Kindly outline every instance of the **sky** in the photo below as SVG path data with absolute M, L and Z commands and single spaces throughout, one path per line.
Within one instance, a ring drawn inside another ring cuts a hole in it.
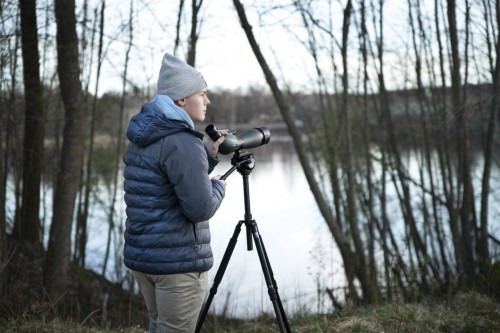
M 238 17 L 232 6 L 232 2 L 228 0 L 204 0 L 203 19 L 197 53 L 196 66 L 203 74 L 210 89 L 237 89 L 246 87 L 250 85 L 265 85 L 261 70 L 249 46 L 245 35 L 239 24 Z M 139 18 L 135 24 L 138 37 L 134 40 L 135 50 L 131 55 L 131 76 L 135 82 L 142 83 L 147 82 L 151 85 L 155 84 L 161 61 L 164 52 L 172 53 L 175 34 L 175 29 L 177 10 L 177 1 L 150 1 L 150 6 L 146 6 L 144 1 L 134 1 L 140 11 Z M 123 33 L 116 42 L 109 46 L 109 66 L 103 66 L 103 73 L 108 78 L 102 89 L 114 89 L 119 90 L 121 86 L 120 75 L 122 67 L 115 65 L 124 61 L 124 48 L 127 41 L 127 34 Z M 122 7 L 125 1 L 119 1 L 119 5 L 109 1 L 108 8 L 110 20 L 105 22 L 115 22 L 107 29 L 117 31 L 120 23 L 128 14 L 128 8 Z M 189 31 L 190 25 L 186 24 L 181 33 L 184 40 L 177 55 L 185 60 L 187 52 L 186 42 Z M 187 8 L 186 16 L 190 15 L 190 8 Z M 188 21 L 190 17 L 185 17 L 184 22 Z M 191 1 L 186 1 L 188 7 Z
M 261 69 L 250 47 L 231 0 L 203 0 L 201 30 L 197 48 L 196 68 L 202 72 L 210 89 L 224 89 L 233 90 L 244 89 L 250 86 L 267 86 Z M 154 86 L 164 52 L 173 53 L 178 1 L 167 1 L 135 0 L 134 5 L 134 48 L 131 54 L 130 65 L 130 77 L 138 84 Z M 286 73 L 287 81 L 300 88 L 307 85 L 310 80 L 310 74 L 315 72 L 312 60 L 295 36 L 283 29 L 283 25 L 298 25 L 297 18 L 287 13 L 289 9 L 269 12 L 259 17 L 255 5 L 259 1 L 249 0 L 243 2 L 255 36 L 274 72 L 275 76 L 279 79 L 282 72 Z M 101 93 L 107 90 L 121 90 L 121 73 L 129 32 L 121 30 L 124 22 L 128 20 L 129 12 L 129 2 L 121 0 L 106 0 L 105 28 L 108 42 L 107 51 L 107 62 L 103 65 L 102 72 L 103 83 L 100 88 Z M 190 1 L 186 1 L 186 5 L 181 34 L 182 44 L 177 56 L 186 59 L 187 49 L 187 42 L 190 26 Z M 276 6 L 286 4 L 291 1 L 278 0 L 271 3 Z M 301 37 L 299 30 L 295 29 L 294 34 Z
M 203 74 L 210 90 L 244 90 L 251 86 L 267 87 L 262 71 L 250 47 L 231 0 L 204 0 L 200 16 L 202 21 L 197 49 L 196 66 Z M 260 1 L 256 0 L 243 0 L 248 19 L 253 28 L 253 32 L 274 74 L 283 89 L 286 83 L 295 91 L 312 90 L 316 71 L 313 60 L 303 42 L 308 40 L 300 16 L 292 11 L 289 0 Z M 142 89 L 155 87 L 162 57 L 165 52 L 173 53 L 179 1 L 133 0 L 134 47 L 130 55 L 129 72 L 131 83 Z M 407 82 L 414 82 L 411 58 L 413 54 L 408 25 L 408 6 L 406 1 L 386 0 L 384 4 L 385 74 L 387 84 L 399 88 Z M 126 0 L 106 0 L 105 25 L 105 61 L 102 67 L 99 94 L 110 90 L 121 91 L 123 66 L 128 40 L 127 26 L 130 10 L 130 2 Z M 314 1 L 314 16 L 322 19 L 322 24 L 331 26 L 336 43 L 340 43 L 344 1 Z M 357 33 L 359 16 L 357 12 L 352 21 L 349 39 L 349 64 L 351 75 L 355 77 L 361 69 Z M 190 29 L 191 1 L 186 0 L 181 31 L 181 46 L 177 55 L 182 59 L 186 59 L 188 38 Z M 423 11 L 424 24 L 432 23 L 433 0 L 420 0 Z M 320 52 L 320 66 L 329 74 L 333 73 L 328 52 L 323 48 Z M 460 23 L 464 16 L 462 1 L 458 1 L 457 19 Z M 338 44 L 333 46 L 337 54 L 334 60 L 340 72 L 341 65 Z M 325 49 L 330 46 L 326 36 L 315 36 Z M 101 0 L 89 0 L 91 11 L 99 5 Z M 77 0 L 77 13 L 81 17 L 83 0 Z M 372 62 L 369 67 L 371 77 L 376 78 L 375 66 Z M 94 78 L 96 66 L 84 66 L 84 71 L 91 69 Z M 353 9 L 359 12 L 359 5 L 355 0 Z M 372 17 L 368 17 L 371 30 L 373 24 Z M 332 20 L 329 24 L 327 13 L 331 13 Z M 368 12 L 376 12 L 375 8 L 368 8 Z M 372 46 L 374 32 L 370 31 Z M 96 15 L 92 13 L 90 25 Z M 366 1 L 370 4 L 378 1 Z

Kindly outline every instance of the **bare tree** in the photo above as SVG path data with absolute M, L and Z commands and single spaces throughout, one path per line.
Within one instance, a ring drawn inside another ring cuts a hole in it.
M 95 36 L 98 29 L 96 26 L 99 19 L 98 8 L 94 8 L 94 14 L 93 25 L 91 29 L 90 45 L 90 49 L 87 63 L 85 54 L 88 47 L 89 49 L 89 42 L 87 37 L 88 8 L 88 1 L 85 0 L 82 7 L 83 14 L 82 25 L 82 32 L 80 40 L 81 48 L 81 53 L 80 60 L 82 71 L 82 77 L 84 77 L 84 69 L 88 66 L 87 78 L 82 80 L 82 84 L 84 88 L 85 108 L 86 108 L 85 113 L 88 114 L 88 108 L 89 106 L 88 99 L 90 95 L 89 88 L 93 70 L 93 60 Z M 80 185 L 77 206 L 77 212 L 75 224 L 75 233 L 73 245 L 73 262 L 74 262 L 81 267 L 85 266 L 87 231 L 87 216 L 88 208 L 85 195 L 80 193 L 84 193 L 85 185 L 86 184 L 84 175 L 85 169 L 82 163 L 82 175 L 80 181 Z M 84 155 L 86 146 L 84 146 Z M 90 64 L 86 67 L 86 63 Z
M 177 18 L 176 29 L 176 36 L 174 44 L 174 50 L 173 52 L 174 56 L 177 56 L 177 51 L 180 44 L 180 32 L 182 15 L 184 6 L 185 0 L 180 0 L 179 2 L 179 6 Z
M 496 25 L 496 40 L 491 41 L 495 36 L 491 34 L 488 22 L 485 26 L 488 49 L 488 55 L 490 59 L 490 70 L 492 77 L 492 82 L 491 101 L 489 107 L 489 116 L 484 151 L 484 159 L 485 159 L 483 171 L 480 211 L 480 224 L 477 242 L 478 246 L 478 262 L 483 273 L 491 260 L 488 247 L 488 218 L 490 190 L 491 171 L 494 151 L 494 137 L 497 125 L 496 118 L 500 112 L 499 100 L 500 86 L 500 34 L 498 30 L 500 27 L 500 1 L 495 2 L 495 13 L 492 13 L 486 1 L 483 1 L 484 13 L 486 22 L 494 21 Z M 495 14 L 496 20 L 488 19 Z M 494 60 L 496 54 L 496 59 Z
M 123 143 L 123 132 L 125 108 L 125 104 L 127 92 L 128 70 L 130 54 L 133 44 L 134 31 L 133 26 L 133 12 L 134 14 L 133 0 L 130 0 L 130 7 L 128 27 L 129 39 L 127 49 L 125 53 L 124 66 L 122 77 L 122 89 L 120 101 L 117 135 L 118 141 L 117 139 L 114 161 L 114 175 L 113 175 L 111 199 L 109 204 L 108 213 L 108 225 L 109 225 L 106 249 L 103 266 L 101 274 L 105 276 L 110 251 L 110 247 L 112 235 L 115 225 L 114 219 L 115 217 L 115 207 L 118 188 L 118 177 L 120 168 L 120 164 L 123 153 L 124 146 Z M 123 234 L 121 229 L 119 235 Z
M 250 45 L 261 67 L 267 82 L 272 92 L 279 109 L 294 143 L 295 148 L 306 178 L 320 211 L 328 226 L 340 250 L 348 279 L 354 287 L 354 279 L 349 278 L 349 276 L 355 276 L 358 280 L 360 286 L 362 290 L 364 299 L 368 302 L 375 302 L 379 293 L 377 284 L 370 281 L 367 277 L 367 270 L 363 265 L 365 261 L 359 260 L 363 253 L 357 253 L 351 246 L 351 242 L 344 232 L 339 220 L 340 216 L 335 217 L 330 209 L 327 197 L 322 192 L 320 184 L 315 178 L 315 173 L 311 164 L 304 142 L 301 141 L 302 136 L 295 122 L 294 116 L 291 111 L 290 105 L 278 85 L 274 75 L 268 65 L 252 32 L 252 28 L 247 19 L 245 11 L 241 2 L 237 0 L 232 0 L 239 17 L 242 27 L 246 35 Z M 348 21 L 352 4 L 349 0 L 344 11 L 346 21 Z M 355 288 L 351 288 L 352 292 L 356 293 Z M 351 295 L 356 300 L 356 294 Z
M 15 215 L 13 221 L 20 218 L 22 168 L 22 149 L 17 148 L 17 143 L 22 141 L 22 131 L 21 129 L 23 112 L 18 104 L 19 100 L 18 93 L 18 76 L 19 56 L 18 52 L 20 41 L 19 23 L 20 15 L 18 5 L 11 4 L 0 8 L 2 15 L 2 29 L 8 37 L 2 43 L 6 44 L 2 49 L 1 62 L 0 67 L 2 71 L 2 114 L 1 112 L 3 126 L 2 173 L 0 173 L 2 184 L 2 188 L 0 196 L 1 202 L 1 210 L 0 225 L 7 226 L 6 206 L 8 177 L 10 174 L 14 187 L 14 211 Z M 13 53 L 10 46 L 13 46 L 15 50 Z M 6 228 L 2 228 L 4 233 Z
M 19 150 L 14 148 L 14 143 L 21 139 L 17 133 L 16 113 L 20 113 L 16 108 L 17 97 L 16 92 L 18 83 L 18 79 L 16 75 L 18 67 L 18 56 L 17 52 L 19 45 L 19 13 L 17 4 L 6 3 L 0 0 L 0 31 L 4 37 L 0 41 L 0 125 L 0 137 L 1 139 L 0 150 L 0 256 L 0 293 L 7 287 L 5 278 L 13 248 L 7 242 L 7 196 L 8 176 L 14 169 L 14 179 L 17 178 L 16 168 L 14 163 L 17 157 L 14 152 Z M 12 43 L 15 47 L 16 52 L 11 52 L 8 46 Z
M 201 7 L 203 3 L 203 0 L 192 0 L 192 9 L 191 28 L 188 51 L 187 62 L 191 66 L 195 67 L 196 57 L 196 50 L 199 33 L 198 22 L 199 24 L 199 14 Z
M 21 219 L 16 219 L 16 224 L 12 233 L 19 241 L 40 245 L 40 234 L 41 230 L 39 218 L 40 196 L 40 188 L 43 157 L 44 121 L 42 95 L 42 89 L 40 79 L 40 70 L 38 44 L 38 35 L 36 13 L 36 0 L 20 1 L 23 60 L 25 111 L 23 162 L 23 181 Z
M 99 37 L 97 57 L 97 68 L 92 106 L 90 118 L 89 135 L 89 144 L 86 164 L 83 180 L 84 186 L 83 203 L 83 207 L 78 207 L 80 208 L 77 221 L 77 228 L 75 240 L 75 248 L 76 250 L 75 257 L 79 266 L 84 268 L 85 264 L 85 258 L 87 238 L 87 229 L 90 201 L 91 200 L 90 195 L 94 187 L 93 163 L 96 121 L 98 93 L 101 69 L 103 60 L 103 45 L 104 27 L 105 1 L 101 1 L 101 7 L 99 17 Z
M 451 104 L 455 119 L 458 132 L 458 138 L 457 142 L 459 155 L 459 172 L 457 180 L 462 193 L 460 212 L 460 229 L 462 248 L 462 258 L 463 264 L 462 268 L 459 272 L 465 282 L 470 284 L 474 281 L 475 271 L 477 266 L 473 255 L 474 249 L 474 238 L 476 217 L 474 211 L 474 196 L 471 175 L 470 146 L 469 137 L 468 118 L 463 106 L 462 94 L 461 67 L 456 11 L 457 6 L 455 0 L 447 0 L 447 13 L 449 29 L 451 56 Z
M 76 197 L 79 183 L 83 149 L 82 143 L 85 135 L 85 113 L 83 93 L 80 79 L 78 41 L 76 31 L 75 0 L 55 0 L 55 14 L 57 26 L 57 39 L 58 73 L 61 93 L 65 108 L 64 138 L 54 197 L 53 212 L 48 249 L 43 271 L 43 281 L 49 296 L 53 302 L 57 302 L 63 297 L 66 290 L 67 279 L 70 260 L 70 236 Z
M 407 299 L 419 293 L 445 289 L 456 282 L 472 286 L 489 261 L 488 204 L 491 200 L 490 185 L 497 118 L 499 113 L 498 98 L 498 47 L 499 4 L 482 1 L 483 21 L 477 21 L 480 7 L 467 0 L 457 5 L 456 1 L 434 1 L 434 15 L 426 15 L 427 6 L 420 0 L 408 0 L 406 4 L 408 15 L 406 26 L 409 39 L 404 39 L 398 54 L 401 68 L 395 77 L 401 76 L 400 87 L 393 81 L 387 59 L 385 1 L 346 1 L 344 5 L 334 1 L 292 1 L 287 14 L 291 17 L 298 13 L 303 23 L 305 41 L 284 21 L 283 25 L 307 49 L 315 66 L 316 76 L 312 82 L 316 89 L 317 104 L 303 114 L 308 140 L 297 138 L 293 111 L 300 110 L 296 99 L 293 105 L 284 97 L 253 34 L 240 1 L 233 0 L 241 23 L 291 135 L 300 161 L 316 202 L 342 254 L 350 298 L 355 300 L 357 291 L 366 300 L 374 300 L 380 288 L 368 286 L 374 283 L 383 288 L 383 280 L 389 298 L 400 292 Z M 473 167 L 479 169 L 472 161 L 475 141 L 482 134 L 484 161 L 481 189 L 481 220 L 476 217 L 478 182 L 472 182 Z M 472 78 L 481 83 L 486 71 L 491 74 L 491 90 L 488 81 L 488 102 L 469 88 Z M 350 22 L 357 23 L 361 16 L 358 32 L 361 51 L 358 58 L 350 52 Z M 332 25 L 332 7 L 334 3 L 342 6 L 344 20 L 337 24 L 343 40 L 336 40 Z M 480 112 L 487 103 L 489 117 L 480 125 L 472 124 L 472 112 Z M 376 248 L 382 250 L 385 269 L 377 270 Z M 477 60 L 489 58 L 489 67 L 485 72 Z M 286 6 L 267 6 L 269 12 Z M 487 45 L 486 52 L 481 53 L 477 45 Z M 363 120 L 363 133 L 357 133 L 361 128 L 357 120 Z M 452 245 L 445 244 L 448 234 L 452 239 Z M 366 25 L 370 18 L 374 21 L 369 30 Z M 481 125 L 481 134 L 471 131 Z M 479 27 L 484 27 L 483 33 L 477 33 Z

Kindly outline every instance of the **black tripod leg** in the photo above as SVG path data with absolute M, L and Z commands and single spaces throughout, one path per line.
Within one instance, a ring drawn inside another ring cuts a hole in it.
M 238 236 L 241 230 L 241 225 L 245 222 L 240 220 L 236 227 L 232 237 L 229 242 L 228 246 L 225 251 L 224 255 L 219 268 L 214 279 L 213 285 L 210 289 L 208 298 L 203 307 L 199 318 L 196 326 L 195 333 L 199 333 L 209 309 L 209 308 L 214 297 L 217 292 L 218 287 L 221 281 L 226 269 L 231 256 L 236 245 Z
M 258 232 L 258 236 L 260 240 L 265 258 L 272 281 L 273 287 L 275 288 L 277 297 L 277 302 L 283 318 L 285 326 L 286 326 L 287 332 L 291 332 L 291 329 L 288 322 L 286 314 L 284 310 L 282 302 L 279 294 L 277 285 L 271 265 L 265 247 L 264 243 L 260 234 Z
M 253 220 L 249 221 L 254 240 L 255 245 L 257 250 L 269 293 L 270 299 L 273 305 L 276 316 L 281 333 L 291 332 L 277 289 L 276 282 L 271 274 L 272 270 L 259 233 L 256 222 Z

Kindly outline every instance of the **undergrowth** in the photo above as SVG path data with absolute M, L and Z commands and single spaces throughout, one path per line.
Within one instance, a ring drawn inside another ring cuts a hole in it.
M 470 292 L 458 294 L 445 300 L 427 300 L 413 304 L 404 304 L 392 303 L 376 306 L 345 310 L 340 313 L 324 315 L 308 315 L 296 316 L 288 319 L 292 332 L 301 333 L 427 333 L 493 333 L 500 332 L 500 304 L 492 299 L 477 293 Z M 47 333 L 63 332 L 100 333 L 137 333 L 144 332 L 144 329 L 136 326 L 109 330 L 101 327 L 56 320 L 47 321 L 18 318 L 10 320 L 0 320 L 0 331 L 7 333 L 26 333 L 30 332 Z M 202 329 L 202 333 L 263 333 L 280 331 L 274 316 L 269 314 L 252 320 L 225 319 L 211 316 L 207 316 Z

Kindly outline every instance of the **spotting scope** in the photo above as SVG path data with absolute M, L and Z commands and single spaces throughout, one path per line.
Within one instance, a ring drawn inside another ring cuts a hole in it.
M 248 149 L 255 148 L 268 143 L 270 141 L 271 133 L 266 127 L 260 126 L 245 131 L 238 135 L 234 132 L 226 134 L 224 142 L 219 147 L 219 152 L 224 155 L 243 149 Z M 205 127 L 205 131 L 210 138 L 214 141 L 218 140 L 221 136 L 215 125 L 209 124 Z

